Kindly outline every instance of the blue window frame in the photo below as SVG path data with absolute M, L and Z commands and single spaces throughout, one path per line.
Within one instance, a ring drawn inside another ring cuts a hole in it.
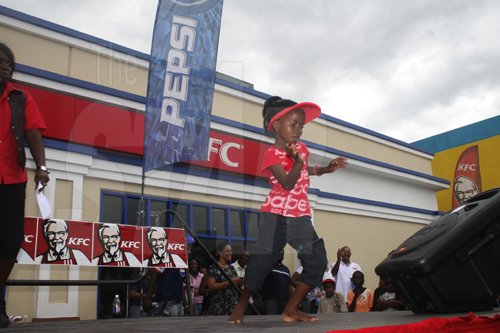
M 100 221 L 123 224 L 183 228 L 182 223 L 178 217 L 182 218 L 199 239 L 214 239 L 218 243 L 236 244 L 245 248 L 254 243 L 257 236 L 258 222 L 258 211 L 249 209 L 187 201 L 182 201 L 156 197 L 145 197 L 143 203 L 145 209 L 141 209 L 141 198 L 138 194 L 120 193 L 102 190 L 101 197 L 101 204 Z

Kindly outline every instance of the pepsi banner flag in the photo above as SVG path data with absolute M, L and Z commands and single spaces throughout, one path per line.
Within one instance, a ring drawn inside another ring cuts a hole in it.
M 143 166 L 144 172 L 172 163 L 191 160 L 207 160 L 211 112 L 216 70 L 215 70 L 223 0 L 159 0 L 154 28 L 148 82 L 144 138 L 144 159 Z
M 25 217 L 24 239 L 16 261 L 20 264 L 47 264 L 93 266 L 144 267 L 179 268 L 187 268 L 187 249 L 185 232 L 182 228 L 145 227 L 108 223 L 99 223 L 67 220 L 61 219 L 45 219 L 33 217 Z

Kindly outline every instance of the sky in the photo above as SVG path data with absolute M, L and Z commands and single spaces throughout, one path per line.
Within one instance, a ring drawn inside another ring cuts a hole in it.
M 217 61 L 217 71 L 251 83 L 257 91 L 298 101 L 311 101 L 320 105 L 323 113 L 408 143 L 499 115 L 500 103 L 500 1 L 495 0 L 272 0 L 224 0 Z M 0 0 L 1 5 L 140 51 L 149 54 L 158 0 Z

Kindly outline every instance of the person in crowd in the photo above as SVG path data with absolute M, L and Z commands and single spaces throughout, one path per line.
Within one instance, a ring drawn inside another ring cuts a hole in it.
M 200 295 L 204 296 L 203 297 L 202 308 L 201 312 L 202 314 L 206 313 L 208 306 L 209 296 L 210 296 L 207 292 L 208 268 L 210 264 L 210 254 L 216 255 L 213 253 L 206 253 L 203 247 L 198 242 L 192 243 L 191 254 L 191 258 L 196 258 L 198 262 L 198 266 L 199 270 L 203 275 L 199 289 Z
M 141 263 L 133 253 L 121 249 L 121 233 L 119 224 L 109 223 L 101 223 L 98 228 L 98 239 L 104 251 L 94 259 L 93 263 L 97 265 L 114 266 L 125 266 L 140 267 Z
M 321 176 L 326 173 L 330 173 L 346 165 L 346 158 L 339 157 L 330 161 L 329 165 L 321 167 L 308 165 L 309 152 L 305 144 L 300 141 L 304 124 L 318 117 L 321 113 L 320 107 L 313 103 L 300 103 L 274 96 L 266 100 L 263 107 L 264 129 L 267 134 L 275 139 L 274 144 L 265 151 L 262 160 L 261 169 L 269 178 L 271 189 L 261 208 L 259 231 L 255 246 L 246 269 L 245 285 L 237 307 L 228 320 L 229 324 L 241 324 L 252 292 L 259 289 L 281 255 L 282 251 L 287 243 L 298 251 L 298 256 L 304 269 L 300 279 L 282 314 L 282 320 L 286 322 L 302 321 L 307 322 L 317 320 L 317 317 L 311 316 L 299 310 L 299 304 L 311 289 L 321 285 L 323 272 L 327 264 L 326 252 L 323 240 L 319 238 L 312 223 L 308 195 L 309 175 Z
M 184 280 L 186 276 L 186 273 L 184 269 L 168 268 L 151 268 L 151 279 L 149 285 L 148 292 L 144 299 L 143 305 L 145 310 L 150 312 L 154 311 L 153 300 L 156 300 L 161 315 L 174 317 L 184 315 L 184 308 L 183 304 L 184 300 Z
M 266 277 L 261 289 L 261 293 L 264 305 L 265 314 L 272 315 L 281 314 L 289 300 L 292 290 L 292 283 L 289 269 L 282 262 L 283 258 L 283 253 L 272 269 L 271 273 Z
M 195 258 L 191 258 L 189 261 L 189 275 L 190 280 L 191 292 L 192 297 L 191 298 L 193 303 L 194 313 L 195 316 L 200 316 L 202 313 L 203 295 L 200 291 L 201 284 L 204 274 L 200 272 L 199 267 L 198 260 Z
M 371 311 L 381 311 L 404 310 L 405 308 L 405 302 L 399 295 L 393 287 L 391 283 L 385 281 L 384 279 L 380 278 L 379 283 L 379 287 L 375 289 L 374 294 L 374 301 L 372 306 Z
M 129 315 L 131 318 L 148 317 L 152 317 L 156 308 L 155 306 L 157 304 L 153 301 L 152 309 L 146 310 L 143 306 L 143 301 L 148 292 L 151 279 L 152 270 L 147 268 L 144 277 L 138 282 L 131 284 L 129 288 Z M 152 298 L 154 300 L 157 294 L 153 291 Z
M 354 288 L 348 292 L 347 301 L 348 308 L 349 312 L 369 312 L 373 304 L 373 292 L 369 289 L 364 287 L 364 274 L 360 271 L 355 271 L 352 276 L 352 281 Z
M 234 262 L 232 264 L 238 276 L 239 277 L 244 279 L 245 275 L 245 269 L 249 259 L 250 255 L 249 251 L 247 250 L 243 250 L 241 254 L 238 255 L 238 259 Z
M 353 288 L 351 279 L 354 272 L 358 271 L 362 272 L 362 269 L 360 265 L 350 260 L 352 254 L 351 250 L 348 246 L 344 246 L 337 251 L 337 261 L 333 266 L 331 270 L 331 275 L 335 278 L 336 282 L 336 292 L 341 293 L 347 300 L 347 292 Z
M 210 294 L 210 298 L 206 315 L 229 315 L 234 309 L 238 300 L 238 291 L 232 286 L 234 284 L 240 287 L 243 285 L 243 279 L 238 276 L 234 268 L 230 263 L 232 258 L 232 247 L 228 244 L 222 244 L 217 247 L 217 265 L 213 264 L 209 266 L 207 284 L 207 289 Z M 224 271 L 228 278 L 224 274 L 220 271 Z
M 323 289 L 325 294 L 321 297 L 319 302 L 318 313 L 322 314 L 325 313 L 333 313 L 346 312 L 348 311 L 346 302 L 344 297 L 339 293 L 335 291 L 335 280 L 332 278 L 328 278 L 323 281 Z
M 312 314 L 317 313 L 319 298 L 324 295 L 322 289 L 319 287 L 315 287 L 310 290 L 306 295 L 299 305 L 299 309 L 305 313 Z M 303 267 L 299 266 L 292 276 L 292 286 L 296 286 L 299 283 Z
M 16 65 L 14 53 L 7 45 L 0 43 L 0 139 L 2 143 L 0 147 L 0 176 L 1 180 L 0 185 L 0 290 L 4 287 L 14 265 L 24 237 L 24 216 L 27 178 L 26 159 L 24 145 L 26 140 L 36 166 L 34 181 L 37 186 L 45 187 L 49 181 L 49 172 L 46 166 L 45 152 L 41 134 L 47 127 L 33 98 L 28 92 L 17 89 L 11 82 Z M 0 299 L 0 328 L 7 327 L 10 323 L 6 310 L 6 303 L 2 292 Z

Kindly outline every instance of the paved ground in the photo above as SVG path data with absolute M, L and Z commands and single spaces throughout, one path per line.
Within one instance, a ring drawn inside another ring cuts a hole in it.
M 23 323 L 13 324 L 9 328 L 0 330 L 1 332 L 44 333 L 74 332 L 109 333 L 113 332 L 130 333 L 176 332 L 180 333 L 207 332 L 213 333 L 217 332 L 226 333 L 230 332 L 259 333 L 279 332 L 294 333 L 324 333 L 340 329 L 352 329 L 368 327 L 403 324 L 415 322 L 434 317 L 448 317 L 465 316 L 465 313 L 455 314 L 416 314 L 406 311 L 399 311 L 395 312 L 345 313 L 340 314 L 320 315 L 320 320 L 312 323 L 282 323 L 279 316 L 246 316 L 244 324 L 236 326 L 226 324 L 227 317 L 223 316 L 183 317 L 172 318 L 162 317 L 135 319 L 117 319 L 82 321 L 47 322 L 39 323 Z M 489 312 L 478 312 L 474 315 L 485 315 L 500 314 L 500 308 Z

